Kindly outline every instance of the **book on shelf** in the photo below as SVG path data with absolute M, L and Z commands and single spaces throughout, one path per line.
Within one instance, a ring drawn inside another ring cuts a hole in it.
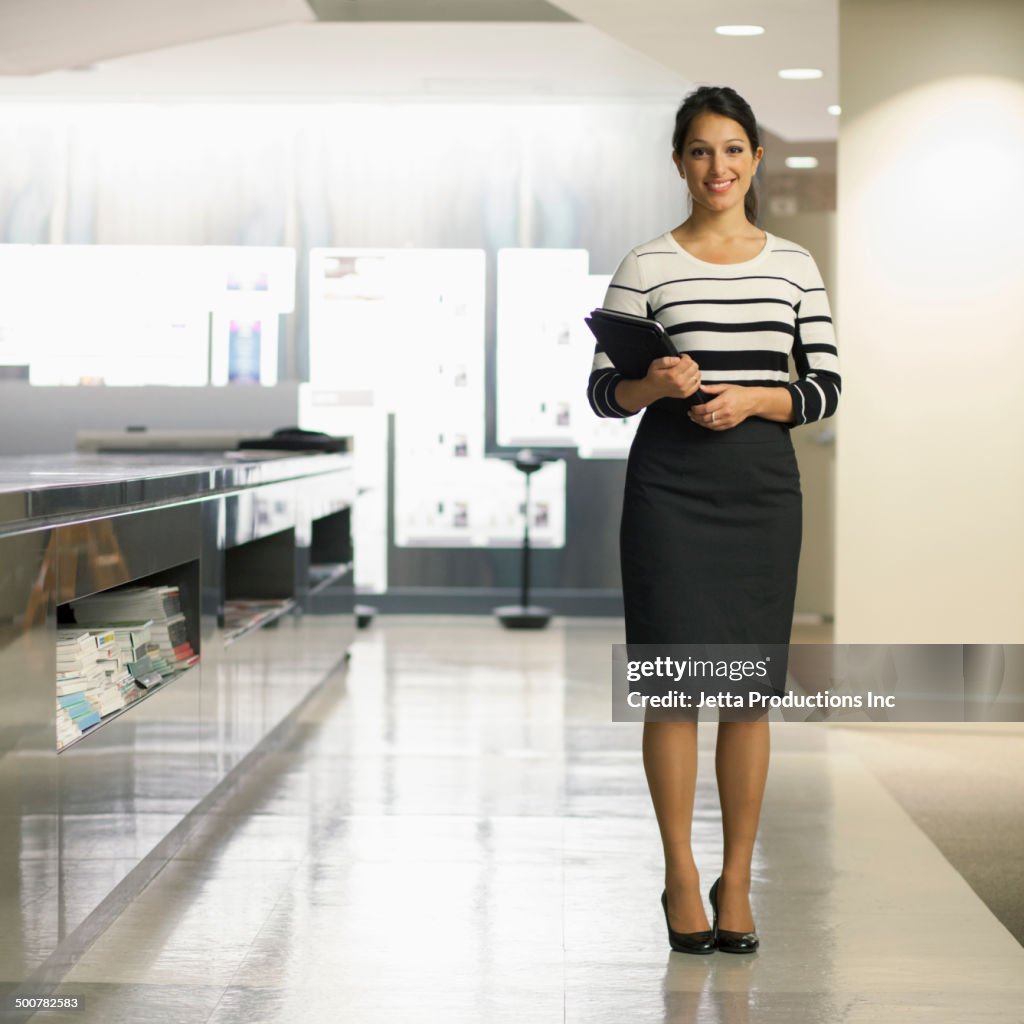
M 94 645 L 88 652 L 76 646 L 72 649 L 66 648 L 58 648 L 56 652 L 56 663 L 58 670 L 62 669 L 66 671 L 80 666 L 92 664 L 100 650 Z
M 81 731 L 82 731 L 99 722 L 101 717 L 99 713 L 90 701 L 85 701 L 81 703 L 65 709 L 70 716 L 74 725 Z
M 102 671 L 97 665 L 90 670 L 74 674 L 58 676 L 56 680 L 56 690 L 58 695 L 65 694 L 97 687 L 104 681 L 105 677 Z
M 90 703 L 98 714 L 102 717 L 122 709 L 126 704 L 121 690 L 105 689 L 90 698 Z
M 57 629 L 57 647 L 58 653 L 81 651 L 87 653 L 96 647 L 96 637 L 90 632 L 77 629 Z
M 57 699 L 57 708 L 68 708 L 86 699 L 84 689 L 66 694 L 58 694 Z
M 71 603 L 77 623 L 81 625 L 117 623 L 123 621 L 137 622 L 146 619 L 161 620 L 181 613 L 180 594 L 179 588 L 171 586 L 148 587 L 142 586 L 132 586 L 101 592 Z
M 58 705 L 56 715 L 56 728 L 57 750 L 62 749 L 81 735 L 81 730 L 73 721 L 65 708 Z
M 58 632 L 56 684 L 57 707 L 65 710 L 71 724 L 82 730 L 101 718 L 120 710 L 139 696 L 140 692 L 127 668 L 126 653 L 118 641 L 115 631 L 104 627 L 88 630 L 63 630 Z
M 77 662 L 57 662 L 56 671 L 56 679 L 70 679 L 76 676 L 97 676 L 103 673 L 96 658 L 92 656 L 91 660 L 82 659 Z
M 154 622 L 150 632 L 150 638 L 159 641 L 169 640 L 172 647 L 187 639 L 187 626 L 184 614 L 180 613 L 163 620 Z
M 133 587 L 95 594 L 71 603 L 77 625 L 58 629 L 56 660 L 57 716 L 57 749 L 81 735 L 82 731 L 139 699 L 148 690 L 199 661 L 188 639 L 187 622 L 181 609 L 179 588 L 170 586 L 152 587 Z
M 145 676 L 151 673 L 154 669 L 153 659 L 146 649 L 142 648 L 141 652 L 137 653 L 132 661 L 128 663 L 128 670 L 133 677 L 138 678 Z
M 223 620 L 224 628 L 228 630 L 234 630 L 243 628 L 281 611 L 292 602 L 287 599 L 230 599 L 224 602 L 223 611 Z
M 130 587 L 96 594 L 71 603 L 78 624 L 93 628 L 101 626 L 114 632 L 122 646 L 131 648 L 127 663 L 143 662 L 139 672 L 150 684 L 153 671 L 165 677 L 194 662 L 195 653 L 188 643 L 188 624 L 180 606 L 180 593 L 177 587 Z M 148 654 L 153 664 L 147 665 L 143 660 Z

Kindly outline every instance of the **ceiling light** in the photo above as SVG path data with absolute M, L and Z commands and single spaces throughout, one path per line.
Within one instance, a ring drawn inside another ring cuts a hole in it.
M 818 159 L 812 156 L 790 156 L 785 158 L 785 164 L 788 168 L 795 169 L 812 169 L 818 167 Z
M 827 111 L 830 115 L 837 116 L 841 115 L 841 106 L 838 104 L 833 104 L 828 106 Z
M 765 30 L 764 27 L 756 25 L 720 25 L 715 28 L 715 32 L 720 35 L 727 36 L 755 36 L 764 34 Z
M 811 68 L 790 68 L 780 70 L 778 74 L 780 78 L 794 80 L 805 80 L 818 79 L 824 76 L 821 69 Z

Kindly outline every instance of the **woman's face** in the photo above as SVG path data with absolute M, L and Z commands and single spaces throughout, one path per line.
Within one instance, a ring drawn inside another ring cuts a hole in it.
M 713 113 L 704 113 L 693 118 L 681 154 L 673 153 L 673 159 L 680 173 L 685 179 L 694 203 L 712 211 L 720 212 L 737 205 L 742 207 L 763 153 L 762 146 L 753 152 L 749 140 L 741 125 L 732 119 Z

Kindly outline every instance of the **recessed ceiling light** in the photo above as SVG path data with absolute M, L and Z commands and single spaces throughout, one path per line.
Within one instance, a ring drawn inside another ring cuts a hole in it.
M 764 27 L 756 25 L 720 25 L 715 28 L 715 32 L 720 35 L 727 36 L 755 36 L 764 34 L 765 30 Z
M 841 106 L 838 104 L 833 104 L 828 106 L 827 111 L 830 115 L 837 116 L 841 115 Z
M 818 79 L 824 76 L 821 69 L 811 68 L 790 68 L 781 70 L 777 73 L 781 79 L 804 80 Z
M 795 169 L 812 169 L 818 167 L 818 159 L 812 156 L 790 156 L 785 158 L 785 164 L 788 168 Z

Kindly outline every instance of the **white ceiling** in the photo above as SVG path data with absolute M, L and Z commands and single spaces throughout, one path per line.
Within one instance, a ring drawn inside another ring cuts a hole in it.
M 837 119 L 826 112 L 829 105 L 841 102 L 838 93 L 838 0 L 715 0 L 711 3 L 683 0 L 554 0 L 561 8 L 667 67 L 678 71 L 695 84 L 731 85 L 750 102 L 759 120 L 785 140 L 831 140 L 838 136 Z M 715 25 L 754 23 L 765 27 L 765 34 L 758 37 L 724 37 L 714 34 Z M 779 68 L 815 67 L 823 70 L 824 78 L 814 81 L 787 81 L 777 78 Z
M 837 136 L 837 120 L 825 111 L 837 98 L 837 0 L 719 0 L 714 4 L 673 0 L 551 0 L 579 21 L 453 22 L 447 18 L 473 4 L 483 17 L 541 16 L 539 0 L 415 0 L 436 21 L 366 21 L 371 12 L 407 17 L 407 0 L 312 0 L 328 18 L 341 19 L 350 3 L 355 20 L 305 21 L 305 12 L 285 24 L 248 31 L 225 29 L 227 14 L 283 20 L 289 7 L 309 13 L 302 0 L 160 0 L 171 21 L 140 18 L 137 13 L 157 0 L 99 0 L 86 6 L 79 0 L 2 0 L 0 7 L 0 73 L 29 51 L 26 40 L 36 37 L 35 61 L 49 47 L 50 68 L 99 61 L 96 71 L 53 71 L 28 77 L 0 75 L 0 96 L 30 98 L 218 97 L 256 99 L 444 98 L 522 101 L 564 98 L 677 102 L 693 83 L 732 84 L 752 103 L 761 123 L 786 140 L 832 140 Z M 715 24 L 752 21 L 768 28 L 761 38 L 726 38 L 713 34 Z M 787 82 L 776 77 L 779 67 L 809 65 L 824 69 L 821 81 Z M 105 40 L 85 14 L 131 7 Z M 192 37 L 217 36 L 177 45 L 160 44 L 157 32 L 182 32 L 179 13 L 188 16 Z M 104 59 L 103 54 L 122 52 L 129 43 L 140 53 Z M 62 5 L 66 18 L 45 22 Z M 40 31 L 52 23 L 64 25 L 60 33 Z M 199 16 L 199 8 L 220 14 Z
M 0 78 L 0 95 L 25 97 L 64 96 L 82 99 L 93 97 L 219 96 L 253 98 L 358 99 L 440 97 L 522 100 L 571 97 L 675 102 L 688 87 L 684 79 L 590 26 L 569 22 L 546 24 L 384 23 L 359 22 L 288 25 L 105 61 L 93 73 L 66 71 L 17 80 Z
M 306 0 L 126 0 L 0 0 L 0 75 L 30 75 L 64 67 L 72 67 L 119 55 L 131 54 L 188 41 L 241 32 L 258 27 L 314 19 Z

